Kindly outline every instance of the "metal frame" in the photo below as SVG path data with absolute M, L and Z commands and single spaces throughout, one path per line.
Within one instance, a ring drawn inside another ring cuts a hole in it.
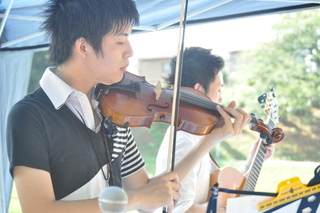
M 11 11 L 13 2 L 15 0 L 10 0 L 10 1 L 6 10 L 4 14 L 0 14 L 0 18 L 3 18 L 1 22 L 0 31 L 0 38 L 2 34 L 3 33 L 6 22 L 8 18 L 13 19 L 31 21 L 37 21 L 42 22 L 44 18 L 32 16 L 13 15 L 9 15 L 10 11 Z M 41 36 L 45 33 L 43 32 L 39 32 L 35 33 L 25 36 L 0 44 L 0 48 L 5 48 L 11 45 L 16 44 L 23 41 L 31 39 L 36 37 Z M 45 5 L 41 5 L 37 6 L 33 6 L 27 7 L 15 8 L 15 10 L 23 9 L 28 8 L 36 8 L 44 6 Z
M 187 18 L 189 18 L 202 13 L 214 8 L 215 8 L 230 2 L 234 0 L 223 0 L 219 2 L 218 2 L 203 8 L 197 10 L 191 13 L 189 13 L 187 14 Z M 175 24 L 179 22 L 179 17 L 176 17 L 178 18 L 169 21 L 163 24 L 157 26 L 156 29 L 157 30 L 161 30 L 167 27 Z
M 1 22 L 0 29 L 0 36 L 1 38 L 6 22 L 6 21 L 8 17 L 11 10 L 12 6 L 14 0 L 10 0 L 9 4 L 5 11 L 3 18 Z
M 0 48 L 4 48 L 14 44 L 16 44 L 23 41 L 38 37 L 39 36 L 41 36 L 45 34 L 45 32 L 36 32 L 38 33 L 34 33 L 23 37 L 17 38 L 19 39 L 12 40 L 1 44 L 0 47 Z
M 0 48 L 4 48 L 17 43 L 30 39 L 43 35 L 45 33 L 35 33 L 17 39 L 2 43 L 0 46 Z M 8 18 L 21 20 L 32 21 L 37 21 L 41 22 L 43 19 L 44 18 L 30 16 L 12 15 L 0 14 L 0 18 Z M 14 0 L 10 0 L 12 1 Z M 1 36 L 1 32 L 0 34 Z

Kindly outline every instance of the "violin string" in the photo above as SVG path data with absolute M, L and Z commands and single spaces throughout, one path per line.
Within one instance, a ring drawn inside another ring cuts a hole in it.
M 216 108 L 218 105 L 222 107 L 223 109 L 223 106 L 214 102 L 210 101 L 212 100 L 207 100 L 196 95 L 183 91 L 181 91 L 181 100 L 182 100 L 190 104 L 201 107 L 208 110 L 213 110 L 217 112 L 217 110 Z M 258 123 L 256 118 L 252 116 L 251 115 L 251 119 L 250 123 L 255 125 Z M 232 117 L 233 117 L 230 113 L 229 115 Z
M 181 94 L 182 100 L 183 98 L 185 102 L 199 106 L 209 110 L 216 110 L 216 106 L 219 105 L 215 103 L 210 100 L 207 100 L 203 98 L 199 98 L 199 97 L 190 93 L 189 93 L 182 91 Z
M 224 108 L 224 106 L 220 104 L 213 102 L 209 99 L 209 100 L 202 97 L 198 95 L 196 95 L 190 92 L 181 90 L 180 93 L 180 101 L 183 101 L 189 104 L 200 107 L 207 110 L 217 112 L 218 114 L 217 108 L 215 108 L 219 105 L 222 108 Z M 253 125 L 257 125 L 258 123 L 257 119 L 255 116 L 251 115 L 251 120 L 249 123 Z M 228 113 L 228 115 L 234 118 L 234 116 Z M 143 85 L 148 87 L 150 85 L 146 84 L 148 85 Z M 166 92 L 165 89 L 164 92 Z M 146 83 L 145 81 L 144 83 Z

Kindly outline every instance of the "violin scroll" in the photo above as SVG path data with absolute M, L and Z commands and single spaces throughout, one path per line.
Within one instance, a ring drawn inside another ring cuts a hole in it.
M 270 127 L 265 124 L 261 119 L 257 119 L 257 121 L 258 121 L 256 125 L 251 125 L 250 128 L 253 131 L 259 132 L 262 139 L 264 139 L 267 144 L 277 143 L 281 141 L 284 137 L 284 133 L 281 128 L 279 128 L 277 127 L 270 130 L 269 131 Z
M 277 128 L 273 128 L 271 132 L 271 135 L 274 143 L 277 143 L 281 141 L 284 137 L 284 133 L 281 128 L 275 127 Z

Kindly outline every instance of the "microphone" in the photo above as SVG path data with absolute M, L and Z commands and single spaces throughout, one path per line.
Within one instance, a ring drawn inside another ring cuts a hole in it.
M 126 193 L 122 188 L 115 186 L 109 186 L 104 189 L 100 195 L 99 200 L 98 198 L 100 210 L 104 213 L 124 213 L 126 209 L 126 207 L 128 203 L 128 198 Z

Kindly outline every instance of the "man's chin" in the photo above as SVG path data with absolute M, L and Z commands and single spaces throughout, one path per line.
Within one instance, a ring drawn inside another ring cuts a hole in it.
M 118 83 L 122 81 L 125 75 L 126 74 L 122 73 L 120 78 L 119 79 L 116 83 Z

